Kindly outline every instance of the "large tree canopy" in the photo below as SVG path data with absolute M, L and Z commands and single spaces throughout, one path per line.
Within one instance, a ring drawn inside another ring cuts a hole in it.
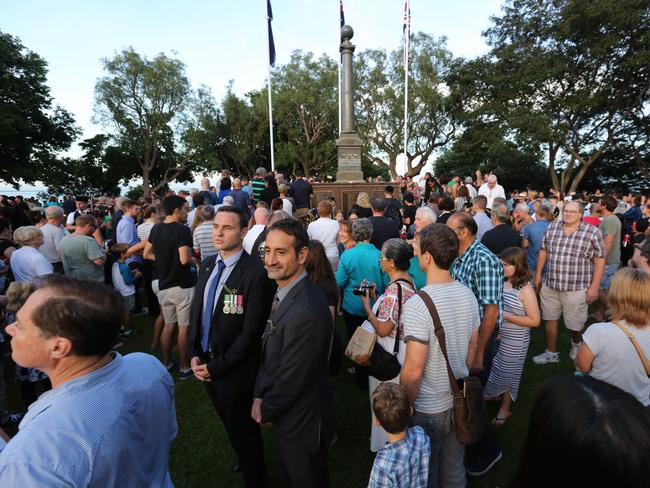
M 564 191 L 575 191 L 591 166 L 617 141 L 617 135 L 635 113 L 647 106 L 650 95 L 650 11 L 646 0 L 514 0 L 505 5 L 503 16 L 493 18 L 493 26 L 485 33 L 492 49 L 488 55 L 470 62 L 464 67 L 465 79 L 473 78 L 473 90 L 466 103 L 471 118 L 486 123 L 505 124 L 512 132 L 512 137 L 533 140 L 544 149 L 550 177 L 555 188 Z
M 411 40 L 411 58 L 409 71 L 407 173 L 412 176 L 419 174 L 434 153 L 452 141 L 456 132 L 455 103 L 447 79 L 453 56 L 446 48 L 444 38 L 436 39 L 425 33 L 416 33 Z M 384 50 L 368 50 L 361 53 L 355 66 L 356 86 L 356 97 L 358 101 L 358 126 L 361 138 L 368 141 L 369 156 L 373 161 L 389 168 L 393 177 L 397 176 L 396 164 L 398 156 L 404 152 L 404 93 L 405 73 L 403 67 L 403 51 L 398 49 L 389 54 Z
M 39 55 L 26 49 L 17 38 L 0 31 L 0 179 L 17 187 L 20 181 L 32 183 L 40 179 L 44 170 L 54 163 L 59 152 L 68 149 L 75 138 L 78 131 L 70 114 L 60 107 L 53 105 L 50 90 L 46 83 L 47 64 Z
M 104 68 L 108 75 L 97 81 L 95 89 L 96 112 L 102 122 L 113 130 L 117 143 L 137 160 L 145 194 L 161 189 L 168 183 L 193 170 L 205 170 L 216 162 L 206 159 L 208 153 L 205 149 L 206 137 L 215 125 L 216 110 L 214 101 L 205 88 L 194 93 L 185 74 L 185 66 L 181 61 L 159 54 L 151 61 L 129 48 L 117 54 L 111 59 L 104 59 Z

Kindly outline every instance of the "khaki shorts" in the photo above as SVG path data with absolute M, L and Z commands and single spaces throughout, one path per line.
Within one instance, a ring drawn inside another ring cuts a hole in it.
M 176 323 L 180 326 L 188 326 L 190 321 L 190 310 L 195 287 L 187 288 L 176 287 L 160 290 L 158 296 L 165 324 L 169 324 Z
M 569 291 L 557 291 L 543 285 L 540 293 L 542 317 L 543 320 L 558 320 L 562 317 L 567 328 L 572 331 L 582 331 L 587 320 L 588 306 L 586 298 L 587 290 Z

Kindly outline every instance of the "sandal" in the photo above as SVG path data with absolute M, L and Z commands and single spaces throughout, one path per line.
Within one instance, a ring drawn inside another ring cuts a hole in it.
M 498 415 L 493 418 L 491 422 L 492 426 L 498 427 L 503 426 L 510 417 L 511 417 L 512 413 L 510 412 L 504 417 L 499 417 Z

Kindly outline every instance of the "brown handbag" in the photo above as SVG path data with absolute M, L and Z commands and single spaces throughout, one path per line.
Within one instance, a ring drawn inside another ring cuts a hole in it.
M 456 379 L 451 368 L 446 348 L 446 337 L 436 307 L 428 294 L 420 289 L 418 294 L 427 307 L 431 316 L 442 353 L 445 359 L 453 398 L 453 413 L 456 437 L 460 444 L 473 445 L 481 436 L 486 424 L 486 415 L 481 382 L 477 377 L 472 376 Z

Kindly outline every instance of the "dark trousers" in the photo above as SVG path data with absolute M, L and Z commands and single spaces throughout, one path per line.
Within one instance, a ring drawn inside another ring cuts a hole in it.
M 223 392 L 213 382 L 204 382 L 206 391 L 224 425 L 231 444 L 237 456 L 239 467 L 247 487 L 268 487 L 268 481 L 265 468 L 263 442 L 260 427 L 251 417 L 252 401 L 252 392 L 242 393 Z
M 277 444 L 288 481 L 287 486 L 291 488 L 325 488 L 329 486 L 329 480 L 327 456 L 327 445 L 325 441 L 325 436 L 321 433 L 320 437 L 321 441 L 318 449 L 312 452 L 294 439 L 288 438 L 276 433 Z
M 160 308 L 158 300 L 152 289 L 151 284 L 153 277 L 153 268 L 154 264 L 153 261 L 145 260 L 141 263 L 140 269 L 143 275 L 142 284 L 145 290 L 149 315 L 156 318 L 160 312 Z
M 469 464 L 476 459 L 491 460 L 495 458 L 501 450 L 495 431 L 488 421 L 484 430 L 481 436 L 477 442 L 471 446 L 467 446 L 466 451 L 466 459 Z M 496 337 L 498 332 L 496 329 L 486 347 L 484 358 L 484 370 L 477 376 L 480 380 L 484 388 L 488 380 L 494 357 L 498 349 L 498 343 Z
M 348 336 L 348 341 L 351 339 L 357 328 L 363 324 L 367 317 L 355 315 L 343 310 L 343 316 L 346 329 Z M 363 390 L 368 390 L 368 374 L 365 368 L 355 365 L 355 381 L 358 387 Z

